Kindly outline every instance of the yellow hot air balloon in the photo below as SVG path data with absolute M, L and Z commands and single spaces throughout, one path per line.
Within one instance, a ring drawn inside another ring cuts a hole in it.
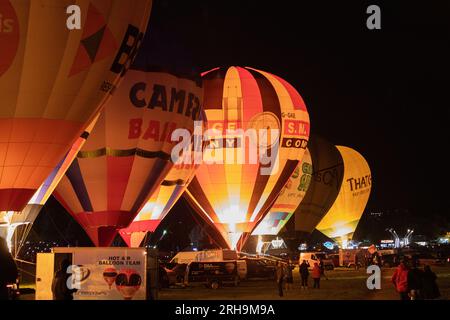
M 205 134 L 207 139 L 203 160 L 186 192 L 187 199 L 200 215 L 214 225 L 232 249 L 240 249 L 257 224 L 266 214 L 298 164 L 306 148 L 309 135 L 309 116 L 302 98 L 294 88 L 284 80 L 270 73 L 246 67 L 231 67 L 229 68 L 217 68 L 203 74 L 204 104 L 209 134 Z M 256 156 L 256 151 L 265 153 L 272 159 Z M 251 144 L 256 140 L 261 143 L 256 150 Z
M 296 168 L 294 172 L 280 193 L 278 197 L 268 213 L 255 229 L 252 233 L 252 235 L 277 235 L 289 220 L 298 206 L 300 205 L 310 184 L 313 170 L 311 156 L 307 148 L 302 160 Z
M 328 212 L 338 195 L 343 177 L 343 161 L 340 153 L 334 145 L 322 138 L 315 135 L 311 135 L 308 145 L 308 149 L 310 153 L 313 165 L 312 179 L 308 189 L 301 203 L 294 212 L 295 226 L 295 230 L 301 233 L 306 234 L 313 232 L 317 225 Z
M 323 233 L 327 236 L 336 240 L 345 248 L 347 242 L 352 236 L 363 213 L 370 195 L 372 181 L 371 180 L 371 172 L 367 162 L 360 153 L 350 148 L 342 146 L 337 146 L 343 160 L 344 168 L 344 175 L 338 196 L 328 212 L 317 226 L 316 229 Z
M 176 129 L 184 129 L 190 132 L 194 131 L 195 121 L 204 119 L 201 106 L 203 93 L 198 80 L 148 67 L 133 67 L 127 73 L 112 98 L 106 104 L 90 136 L 58 185 L 54 193 L 57 199 L 84 229 L 96 246 L 109 246 L 120 229 L 127 227 L 141 210 L 155 191 L 159 188 L 174 165 L 172 152 L 178 143 L 171 138 Z
M 134 57 L 148 23 L 152 0 L 80 0 L 75 2 L 71 0 L 47 0 L 43 1 L 23 0 L 0 0 L 0 187 L 0 211 L 21 211 L 94 117 L 108 98 Z M 77 4 L 81 10 L 81 30 L 71 30 L 67 28 L 67 7 Z

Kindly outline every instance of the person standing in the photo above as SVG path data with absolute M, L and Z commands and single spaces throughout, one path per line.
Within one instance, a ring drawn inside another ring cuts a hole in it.
M 409 295 L 411 300 L 418 300 L 422 299 L 421 294 L 422 296 L 422 287 L 423 275 L 423 271 L 417 268 L 417 261 L 413 259 L 412 264 L 412 268 L 409 270 L 408 275 L 408 285 Z
M 0 236 L 0 300 L 9 300 L 8 284 L 15 283 L 17 279 L 18 274 L 18 270 L 13 258 L 8 249 L 6 241 Z
M 304 289 L 308 289 L 308 285 L 309 269 L 309 265 L 306 260 L 302 260 L 304 261 L 300 264 L 299 270 L 301 279 L 301 288 Z
M 290 259 L 286 265 L 285 272 L 286 277 L 285 286 L 285 290 L 286 292 L 292 289 L 293 281 L 293 271 L 294 267 L 291 260 Z
M 406 262 L 402 260 L 397 268 L 394 273 L 391 280 L 394 285 L 396 290 L 399 294 L 401 300 L 409 300 L 408 291 L 408 273 L 409 271 L 405 263 Z
M 440 297 L 440 292 L 437 283 L 437 278 L 436 274 L 432 271 L 429 265 L 425 265 L 422 279 L 423 280 L 422 285 L 422 298 L 427 300 L 432 299 L 436 299 Z
M 313 264 L 315 265 L 314 266 L 312 272 L 312 276 L 314 283 L 313 288 L 321 289 L 320 288 L 320 280 L 322 273 L 321 269 L 320 268 L 318 263 L 317 262 Z
M 322 258 L 319 258 L 319 267 L 321 272 L 321 276 L 325 277 L 326 280 L 328 280 L 327 276 L 325 274 L 325 269 L 324 265 L 323 260 Z
M 283 297 L 283 289 L 284 271 L 281 262 L 277 261 L 276 270 L 276 279 L 278 288 L 279 296 L 282 297 Z
M 72 273 L 67 273 L 67 270 L 71 264 L 68 259 L 63 259 L 60 265 L 60 269 L 55 273 L 52 285 L 53 300 L 73 300 L 73 294 L 78 290 L 69 288 L 67 282 Z

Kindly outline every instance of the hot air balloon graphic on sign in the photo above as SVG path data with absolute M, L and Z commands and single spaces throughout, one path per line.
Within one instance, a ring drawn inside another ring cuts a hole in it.
M 115 268 L 109 267 L 111 268 L 106 268 L 103 272 L 103 277 L 106 283 L 108 284 L 110 290 L 115 281 L 117 276 L 117 272 Z
M 140 288 L 142 282 L 142 278 L 136 270 L 130 269 L 121 269 L 117 275 L 115 280 L 115 284 L 117 289 L 122 295 L 125 300 L 131 300 L 135 294 Z

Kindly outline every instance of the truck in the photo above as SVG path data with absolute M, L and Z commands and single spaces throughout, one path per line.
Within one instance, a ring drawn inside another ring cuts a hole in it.
M 333 270 L 334 268 L 333 260 L 329 258 L 328 257 L 326 253 L 322 252 L 301 252 L 299 258 L 299 264 L 301 264 L 304 260 L 309 264 L 309 268 L 313 268 L 315 263 L 320 263 L 320 260 L 322 260 L 323 264 L 325 270 Z
M 195 261 L 188 264 L 186 271 L 185 281 L 184 282 L 186 286 L 190 286 L 203 285 L 213 289 L 217 289 L 223 285 L 230 284 L 235 286 L 239 286 L 239 276 L 237 270 L 237 260 L 224 260 L 226 261 L 199 262 Z

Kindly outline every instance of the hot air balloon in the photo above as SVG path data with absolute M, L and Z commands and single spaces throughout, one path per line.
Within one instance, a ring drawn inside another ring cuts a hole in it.
M 312 159 L 307 148 L 302 160 L 296 168 L 268 213 L 257 226 L 251 235 L 277 235 L 291 217 L 296 209 L 301 203 L 310 184 L 312 172 Z
M 84 229 L 96 246 L 109 246 L 119 230 L 128 226 L 154 193 L 159 188 L 174 165 L 172 149 L 180 143 L 172 140 L 172 134 L 178 129 L 184 129 L 188 132 L 194 132 L 195 121 L 202 119 L 202 87 L 195 79 L 180 77 L 168 72 L 156 71 L 152 68 L 132 68 L 127 72 L 121 85 L 117 90 L 100 115 L 97 123 L 88 139 L 57 187 L 54 194 L 57 199 Z
M 202 163 L 187 189 L 186 197 L 199 214 L 214 224 L 230 248 L 240 250 L 255 226 L 266 214 L 298 164 L 306 148 L 309 132 L 309 116 L 302 98 L 291 85 L 279 77 L 266 72 L 246 67 L 231 67 L 227 69 L 217 68 L 203 74 L 204 98 L 204 107 L 207 119 L 208 134 Z M 271 159 L 263 158 L 270 155 Z
M 371 172 L 368 164 L 361 154 L 353 149 L 342 146 L 337 146 L 343 160 L 344 168 L 344 175 L 338 195 L 332 206 L 316 228 L 318 230 L 327 236 L 334 239 L 345 248 L 349 239 L 351 239 L 359 221 L 363 213 L 370 195 L 371 187 Z
M 331 207 L 338 195 L 342 181 L 344 168 L 342 158 L 339 152 L 335 146 L 324 139 L 312 134 L 307 146 L 310 153 L 313 165 L 312 179 L 308 189 L 301 203 L 294 212 L 295 226 L 295 230 L 305 234 L 308 234 L 312 232 Z
M 64 158 L 53 170 L 22 211 L 15 212 L 13 211 L 1 211 L 0 214 L 0 228 L 0 236 L 6 239 L 10 251 L 17 255 L 34 222 L 42 208 L 47 201 L 68 168 L 86 140 L 90 133 L 98 118 L 98 115 L 89 125 L 76 141 Z
M 135 54 L 147 24 L 152 0 L 108 0 L 76 1 L 82 12 L 81 30 L 68 30 L 67 25 L 68 15 L 65 10 L 74 2 L 69 0 L 23 1 L 0 0 L 0 101 L 0 211 L 22 211 L 30 199 L 94 117 L 119 81 Z
M 139 246 L 149 232 L 154 232 L 160 223 L 183 193 L 190 180 L 195 172 L 197 165 L 193 164 L 180 164 L 173 167 L 159 187 L 153 194 L 143 208 L 128 227 L 120 230 L 119 233 L 129 247 L 139 247 Z

